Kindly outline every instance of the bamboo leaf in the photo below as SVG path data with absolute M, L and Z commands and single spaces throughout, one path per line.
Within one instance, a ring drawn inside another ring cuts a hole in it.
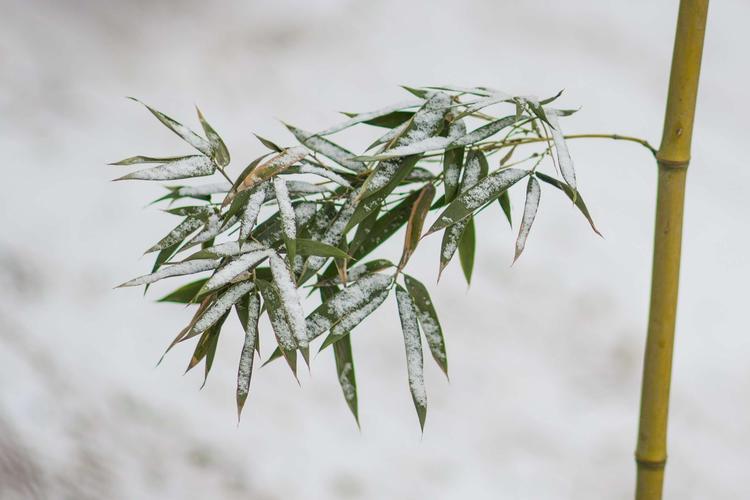
M 152 157 L 139 155 L 131 157 L 115 162 L 109 163 L 109 165 L 118 166 L 127 166 L 136 164 L 159 163 L 167 163 L 178 160 L 184 158 L 184 156 L 172 157 Z
M 244 281 L 233 285 L 220 295 L 210 304 L 182 338 L 181 341 L 194 337 L 203 333 L 216 323 L 241 297 L 252 290 L 255 286 L 253 282 L 249 281 Z
M 594 232 L 600 236 L 602 235 L 597 228 L 589 211 L 583 199 L 580 195 L 580 193 L 575 192 L 565 183 L 543 173 L 537 172 L 536 177 L 540 180 L 561 190 L 570 199 L 584 216 L 586 218 Z
M 253 268 L 275 253 L 271 250 L 257 250 L 259 251 L 248 252 L 230 260 L 215 272 L 205 284 L 201 292 L 202 293 L 213 291 L 218 289 L 230 283 L 241 274 Z M 190 262 L 202 262 L 200 261 L 187 261 Z
M 354 259 L 360 260 L 389 238 L 404 225 L 407 223 L 409 217 L 413 206 L 420 192 L 414 192 L 395 207 L 376 220 L 373 224 L 368 236 L 362 240 L 360 245 L 355 246 L 353 243 L 350 247 L 350 252 Z
M 329 128 L 316 134 L 318 136 L 324 136 L 333 134 L 357 124 L 370 121 L 389 115 L 395 111 L 401 111 L 401 110 L 422 105 L 422 101 L 414 101 L 412 100 L 398 103 L 394 105 L 383 108 L 370 112 L 360 113 L 344 122 Z
M 187 304 L 195 302 L 196 297 L 203 286 L 208 279 L 199 279 L 182 286 L 157 301 L 160 302 L 170 302 Z
M 401 125 L 409 120 L 413 117 L 414 113 L 407 111 L 394 111 L 394 112 L 368 120 L 361 122 L 368 125 L 385 128 L 392 129 Z M 358 116 L 358 113 L 343 112 L 343 114 L 351 118 Z
M 567 145 L 560 127 L 558 117 L 555 110 L 549 109 L 547 115 L 548 121 L 551 127 L 551 133 L 555 146 L 559 167 L 564 180 L 573 191 L 573 196 L 574 202 L 577 195 L 576 177 L 573 163 Z
M 306 329 L 305 316 L 294 278 L 289 270 L 285 261 L 275 253 L 271 253 L 269 260 L 274 283 L 281 299 L 281 305 L 294 338 L 295 344 L 305 349 L 308 345 L 308 338 Z
M 162 279 L 171 277 L 188 275 L 214 269 L 218 266 L 219 261 L 215 260 L 190 260 L 192 261 L 183 262 L 164 267 L 155 272 L 135 278 L 120 285 L 117 287 L 127 287 L 151 284 Z
M 301 255 L 313 255 L 343 259 L 352 259 L 347 253 L 336 247 L 315 240 L 298 238 L 296 242 L 297 253 Z
M 212 153 L 211 156 L 219 166 L 224 167 L 230 163 L 230 155 L 225 144 L 219 135 L 207 121 L 202 113 L 196 106 L 196 110 L 201 124 L 205 134 L 209 142 Z
M 354 154 L 348 150 L 329 140 L 319 135 L 315 135 L 285 123 L 287 128 L 295 137 L 301 143 L 309 149 L 326 157 L 340 165 L 354 172 L 359 173 L 365 171 L 366 167 L 364 163 L 360 161 L 353 160 Z
M 389 294 L 390 290 L 386 289 L 377 293 L 372 296 L 358 308 L 345 315 L 335 324 L 331 327 L 329 336 L 325 339 L 320 348 L 320 351 L 337 342 L 342 338 L 349 335 L 351 331 L 372 313 L 384 302 Z
M 488 138 L 497 133 L 501 130 L 515 123 L 519 118 L 514 115 L 516 114 L 504 117 L 489 123 L 453 141 L 450 146 L 453 147 L 465 146 L 473 144 Z
M 180 158 L 158 166 L 146 169 L 136 171 L 116 179 L 116 181 L 123 180 L 155 180 L 159 181 L 168 180 L 174 180 L 212 175 L 215 171 L 216 167 L 209 157 L 199 155 L 195 155 Z
M 435 194 L 435 187 L 431 184 L 427 184 L 420 192 L 411 210 L 407 226 L 402 256 L 399 265 L 399 270 L 403 269 L 419 243 L 424 222 L 428 213 Z
M 192 146 L 206 156 L 211 157 L 212 153 L 210 143 L 196 134 L 191 130 L 168 116 L 150 107 L 136 98 L 130 97 L 130 99 L 141 104 L 149 110 L 159 121 Z
M 422 346 L 417 317 L 416 309 L 408 292 L 399 285 L 396 285 L 396 294 L 406 353 L 407 369 L 410 390 L 422 431 L 423 430 L 427 411 L 427 400 L 424 380 Z
M 259 135 L 254 133 L 253 135 L 266 147 L 271 150 L 277 153 L 282 153 L 285 149 L 279 146 L 275 143 L 274 142 L 262 137 Z
M 239 361 L 237 380 L 236 400 L 238 415 L 238 422 L 241 417 L 242 410 L 248 395 L 252 373 L 254 357 L 258 335 L 258 322 L 260 314 L 260 297 L 255 293 L 251 293 L 246 296 L 235 304 L 235 309 L 245 334 L 244 342 Z
M 297 344 L 294 337 L 290 323 L 283 306 L 283 301 L 277 288 L 274 284 L 258 279 L 256 282 L 260 290 L 264 300 L 271 324 L 277 340 L 280 351 L 286 360 L 296 379 L 296 354 Z
M 411 276 L 404 274 L 404 279 L 407 290 L 416 308 L 417 314 L 421 328 L 434 359 L 443 372 L 448 376 L 448 365 L 447 356 L 442 328 L 428 291 L 425 285 Z
M 465 149 L 463 146 L 445 151 L 443 159 L 443 174 L 445 194 L 445 200 L 449 202 L 453 200 L 458 193 L 461 170 L 463 163 Z
M 225 320 L 228 315 L 228 310 L 208 329 L 202 334 L 197 344 L 193 354 L 185 371 L 186 373 L 202 361 L 206 360 L 203 383 L 201 387 L 205 386 L 208 374 L 213 364 L 213 360 L 221 329 Z
M 273 187 L 278 205 L 279 209 L 282 231 L 286 245 L 288 258 L 292 263 L 296 252 L 296 229 L 295 214 L 289 194 L 286 183 L 281 177 L 273 177 Z
M 308 155 L 308 150 L 303 147 L 294 147 L 285 150 L 253 168 L 247 174 L 237 185 L 237 187 L 227 195 L 223 205 L 227 205 L 236 194 L 246 190 L 251 189 L 262 182 L 269 179 L 291 167 L 294 164 L 298 162 Z
M 502 210 L 506 217 L 511 228 L 512 228 L 512 217 L 510 199 L 508 191 L 502 193 L 498 199 L 500 205 Z
M 519 258 L 524 249 L 529 233 L 537 212 L 540 200 L 541 191 L 539 183 L 534 176 L 530 176 L 527 187 L 525 205 L 523 214 L 516 243 L 514 262 Z
M 478 183 L 459 194 L 456 199 L 447 206 L 430 229 L 428 235 L 468 217 L 476 210 L 495 199 L 504 191 L 520 180 L 528 175 L 528 171 L 512 168 L 508 168 L 493 173 L 482 179 Z
M 476 243 L 474 218 L 470 217 L 462 233 L 458 248 L 461 265 L 467 284 L 471 285 L 471 279 L 474 265 L 475 247 Z
M 359 428 L 357 388 L 350 336 L 346 335 L 334 344 L 334 354 L 338 381 L 341 387 L 346 402 L 355 419 Z
M 311 341 L 338 323 L 347 315 L 356 311 L 372 300 L 378 294 L 389 288 L 392 283 L 392 277 L 381 274 L 371 274 L 363 277 L 337 293 L 331 298 L 324 302 L 309 315 L 306 320 L 308 339 Z

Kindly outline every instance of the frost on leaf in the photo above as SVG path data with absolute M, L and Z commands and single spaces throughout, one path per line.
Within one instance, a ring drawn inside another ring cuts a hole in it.
M 210 175 L 214 173 L 216 168 L 210 158 L 202 155 L 194 155 L 180 158 L 158 166 L 146 169 L 136 171 L 121 177 L 115 180 L 157 180 L 157 181 L 182 179 Z

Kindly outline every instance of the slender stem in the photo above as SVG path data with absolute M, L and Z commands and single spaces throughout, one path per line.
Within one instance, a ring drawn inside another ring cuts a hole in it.
M 672 360 L 678 291 L 685 187 L 687 168 L 689 163 L 693 124 L 708 4 L 708 0 L 681 0 L 677 24 L 662 142 L 656 155 L 659 167 L 650 308 L 643 372 L 639 429 L 636 454 L 637 472 L 636 500 L 660 500 L 662 496 L 664 473 L 667 456 L 667 431 Z
M 223 168 L 217 165 L 217 168 L 220 172 L 230 184 L 231 185 L 235 184 L 234 183 L 234 181 L 228 176 Z
M 620 135 L 621 134 L 573 134 L 564 136 L 565 140 L 582 139 L 603 139 L 618 140 L 632 142 L 639 144 L 645 147 L 655 156 L 657 151 L 648 141 L 636 137 Z M 503 142 L 486 143 L 493 145 L 498 145 L 501 147 L 507 147 L 517 145 L 529 144 L 543 142 L 547 142 L 551 139 L 547 137 L 540 137 L 536 138 L 511 139 Z

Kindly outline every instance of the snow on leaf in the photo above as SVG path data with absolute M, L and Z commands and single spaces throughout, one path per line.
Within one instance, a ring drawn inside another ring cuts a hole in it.
M 285 180 L 278 176 L 273 178 L 273 185 L 274 191 L 278 205 L 281 220 L 282 232 L 286 241 L 287 251 L 290 259 L 292 261 L 296 252 L 295 248 L 296 228 L 295 215 Z
M 351 152 L 327 139 L 324 138 L 319 135 L 315 135 L 298 128 L 285 124 L 292 134 L 305 146 L 311 150 L 324 156 L 332 160 L 342 166 L 354 172 L 363 172 L 366 168 L 363 162 L 350 159 L 355 155 Z
M 476 210 L 496 198 L 504 191 L 529 174 L 528 171 L 513 168 L 509 168 L 494 172 L 459 194 L 454 201 L 447 206 L 427 233 L 432 233 L 449 226 L 469 216 Z
M 416 308 L 417 314 L 422 331 L 435 361 L 444 373 L 448 376 L 448 367 L 446 350 L 442 328 L 428 291 L 424 284 L 409 275 L 404 275 L 404 279 L 407 290 Z
M 229 283 L 240 274 L 257 265 L 274 253 L 270 250 L 259 250 L 244 254 L 234 259 L 216 271 L 205 284 L 202 291 L 207 292 L 215 290 Z M 199 262 L 197 261 L 187 261 L 190 262 Z
M 236 303 L 235 308 L 241 324 L 245 333 L 244 341 L 239 362 L 237 379 L 236 400 L 239 421 L 246 400 L 248 395 L 253 366 L 255 347 L 257 343 L 258 331 L 258 322 L 260 314 L 260 299 L 257 294 L 251 293 Z
M 580 194 L 571 189 L 569 185 L 545 174 L 539 172 L 535 173 L 538 179 L 553 186 L 562 191 L 573 201 L 575 205 L 584 216 L 586 218 L 594 232 L 600 236 L 602 235 L 597 228 L 589 211 L 583 199 Z
M 464 146 L 476 143 L 485 139 L 495 134 L 501 130 L 515 123 L 518 119 L 515 114 L 513 115 L 507 116 L 494 121 L 480 127 L 455 140 L 451 143 L 451 147 Z
M 546 109 L 547 120 L 551 126 L 551 133 L 555 146 L 559 167 L 564 180 L 574 192 L 574 200 L 577 189 L 576 184 L 576 179 L 574 167 L 568 148 L 559 124 L 558 115 L 557 111 L 553 109 Z
M 409 385 L 412 397 L 418 416 L 421 428 L 423 429 L 427 410 L 427 400 L 423 370 L 423 359 L 421 339 L 419 329 L 416 309 L 408 292 L 399 285 L 396 285 L 396 295 L 405 346 Z
M 284 260 L 275 253 L 271 253 L 270 258 L 270 266 L 274 281 L 279 293 L 282 303 L 281 305 L 285 311 L 292 334 L 300 347 L 304 348 L 308 346 L 308 338 L 305 317 L 300 298 L 293 278 Z
M 348 336 L 341 339 L 334 344 L 334 354 L 338 380 L 342 390 L 345 400 L 357 423 L 359 426 L 358 413 L 357 388 L 352 353 L 351 340 Z
M 350 119 L 315 134 L 318 136 L 324 136 L 333 134 L 357 124 L 385 116 L 393 112 L 422 105 L 422 101 L 418 101 L 410 100 L 386 107 L 370 112 L 360 113 Z
M 136 171 L 114 180 L 173 180 L 203 176 L 207 176 L 213 174 L 216 168 L 210 158 L 202 155 L 195 155 L 185 157 L 151 168 Z
M 247 240 L 257 220 L 262 205 L 266 198 L 266 190 L 263 184 L 261 184 L 249 195 L 247 203 L 242 213 L 240 220 L 240 240 L 243 241 Z
M 534 176 L 530 176 L 527 184 L 526 199 L 523 214 L 515 247 L 515 251 L 514 262 L 518 259 L 523 251 L 532 225 L 536 216 L 540 200 L 541 190 L 539 183 Z
M 229 288 L 214 301 L 203 313 L 190 330 L 190 332 L 181 340 L 185 340 L 204 333 L 207 329 L 213 325 L 243 296 L 254 288 L 255 284 L 250 281 L 244 281 L 234 285 Z
M 130 99 L 143 105 L 163 124 L 204 155 L 211 157 L 212 155 L 212 151 L 210 143 L 185 126 L 166 115 L 150 107 L 137 99 L 130 97 Z
M 330 299 L 323 303 L 310 314 L 306 320 L 308 337 L 311 341 L 332 327 L 345 316 L 361 307 L 377 294 L 389 287 L 392 282 L 392 277 L 381 274 L 370 274 L 356 281 L 349 286 L 338 292 Z
M 346 336 L 357 326 L 381 305 L 386 299 L 390 291 L 387 289 L 374 295 L 370 300 L 366 302 L 360 307 L 342 317 L 330 330 L 330 334 L 323 343 L 320 348 L 321 351 L 331 345 L 339 341 L 342 337 Z
M 219 135 L 207 121 L 201 111 L 196 106 L 196 109 L 200 122 L 208 140 L 209 141 L 212 153 L 212 158 L 216 161 L 219 166 L 223 167 L 228 165 L 230 161 L 230 156 L 227 147 Z
M 202 196 L 219 193 L 227 193 L 231 187 L 227 182 L 221 182 L 219 183 L 214 183 L 195 186 L 182 186 L 177 189 L 177 194 L 182 197 L 195 196 Z
M 350 183 L 345 179 L 341 176 L 327 169 L 320 167 L 308 164 L 304 164 L 299 168 L 299 172 L 303 174 L 314 174 L 328 179 L 342 186 L 347 188 L 351 187 Z
M 283 306 L 283 302 L 279 290 L 274 283 L 267 282 L 263 280 L 257 280 L 258 286 L 260 288 L 268 313 L 272 328 L 276 337 L 279 348 L 296 378 L 296 352 L 297 346 L 289 319 Z
M 219 265 L 219 260 L 206 260 L 195 260 L 179 263 L 161 268 L 156 272 L 144 275 L 119 285 L 119 287 L 129 287 L 150 284 L 165 278 L 194 274 L 200 272 L 214 269 Z
M 182 242 L 185 238 L 203 225 L 203 221 L 199 218 L 193 217 L 189 217 L 184 220 L 157 243 L 147 250 L 145 253 L 150 253 L 166 249 Z

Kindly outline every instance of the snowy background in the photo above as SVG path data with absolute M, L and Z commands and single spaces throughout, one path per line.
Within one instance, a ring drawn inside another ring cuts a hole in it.
M 397 84 L 489 85 L 515 93 L 550 95 L 565 87 L 564 106 L 583 108 L 566 122 L 568 132 L 620 132 L 659 141 L 678 1 L 388 1 L 307 0 L 213 1 L 0 0 L 0 149 L 3 161 L 0 206 L 0 499 L 387 499 L 629 499 L 632 491 L 641 359 L 646 320 L 656 169 L 646 149 L 626 143 L 588 141 L 571 143 L 581 188 L 605 238 L 601 240 L 559 194 L 545 189 L 540 214 L 522 259 L 511 269 L 513 235 L 499 214 L 488 211 L 478 220 L 479 242 L 476 280 L 468 292 L 455 262 L 433 292 L 446 335 L 452 376 L 449 384 L 432 362 L 426 364 L 430 406 L 425 433 L 421 436 L 406 382 L 403 346 L 393 300 L 354 334 L 362 429 L 358 431 L 341 396 L 330 350 L 316 359 L 300 390 L 281 362 L 256 372 L 241 426 L 236 426 L 233 390 L 241 335 L 236 321 L 227 326 L 208 385 L 200 392 L 201 374 L 182 375 L 191 347 L 176 349 L 158 369 L 153 367 L 164 347 L 188 318 L 183 307 L 152 302 L 171 286 L 157 287 L 144 299 L 138 289 L 112 291 L 112 286 L 149 269 L 151 260 L 137 257 L 175 221 L 144 207 L 161 189 L 142 183 L 109 183 L 121 171 L 104 164 L 127 156 L 185 151 L 177 138 L 124 96 L 133 95 L 192 125 L 196 101 L 232 149 L 234 173 L 263 149 L 250 132 L 292 143 L 277 117 L 311 130 L 339 121 L 336 110 L 365 111 L 405 97 Z M 748 237 L 746 132 L 750 3 L 736 0 L 711 5 L 688 194 L 678 342 L 675 357 L 666 496 L 672 499 L 741 499 L 750 497 L 750 333 L 747 326 Z M 432 283 L 438 264 L 437 238 L 431 238 L 411 261 L 412 272 Z M 397 257 L 400 237 L 381 254 Z

